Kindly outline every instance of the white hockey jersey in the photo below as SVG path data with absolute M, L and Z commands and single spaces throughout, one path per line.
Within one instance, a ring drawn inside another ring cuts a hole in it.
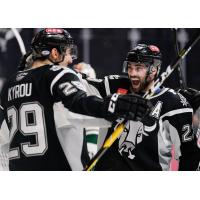
M 89 127 L 105 127 L 107 128 L 111 126 L 110 122 L 107 121 L 103 119 L 91 117 L 89 116 L 78 114 L 71 112 L 66 108 L 65 108 L 61 102 L 54 104 L 54 116 L 56 124 L 57 131 L 58 137 L 62 146 L 64 152 L 66 156 L 72 170 L 83 170 L 83 169 L 89 161 L 88 149 L 86 146 L 84 128 Z M 95 87 L 91 85 L 84 79 L 82 79 L 82 75 L 81 74 L 77 74 L 80 80 L 86 91 L 88 96 L 94 95 L 97 96 L 101 98 L 101 97 L 98 91 Z

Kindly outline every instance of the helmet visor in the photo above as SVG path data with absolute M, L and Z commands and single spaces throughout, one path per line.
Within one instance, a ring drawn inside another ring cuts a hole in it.
M 62 47 L 61 46 L 62 53 L 66 54 L 66 51 L 68 50 L 70 51 L 68 51 L 72 58 L 74 60 L 78 58 L 78 50 L 77 45 L 73 44 L 70 44 L 66 45 Z
M 145 67 L 149 68 L 151 65 L 149 62 L 135 62 L 129 61 L 125 61 L 123 62 L 122 71 L 123 73 L 127 73 L 128 71 L 128 65 L 131 63 L 140 63 L 141 65 L 141 63 L 145 65 Z

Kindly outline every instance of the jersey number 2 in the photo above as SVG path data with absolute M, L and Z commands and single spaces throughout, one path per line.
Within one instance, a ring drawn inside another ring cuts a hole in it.
M 191 127 L 188 123 L 187 125 L 184 125 L 182 129 L 183 132 L 184 130 L 184 134 L 182 136 L 182 142 L 185 142 L 192 141 L 194 137 L 193 136 L 192 134 L 194 133 L 191 131 Z
M 42 155 L 45 153 L 48 148 L 45 119 L 44 114 L 43 107 L 37 102 L 32 102 L 30 103 L 22 104 L 18 111 L 15 107 L 10 107 L 7 111 L 9 123 L 11 124 L 10 133 L 10 143 L 12 144 L 15 135 L 18 131 L 22 133 L 23 136 L 31 136 L 35 137 L 35 139 L 36 143 L 32 144 L 29 142 L 25 142 L 20 144 L 20 146 L 15 148 L 11 148 L 9 154 L 9 159 L 15 159 L 20 157 L 20 149 L 21 147 L 21 152 L 27 157 L 33 156 Z M 17 141 L 14 142 L 17 143 Z

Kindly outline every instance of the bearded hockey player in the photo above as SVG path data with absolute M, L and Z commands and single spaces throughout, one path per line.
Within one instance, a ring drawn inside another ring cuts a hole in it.
M 118 95 L 114 99 L 112 95 L 102 99 L 95 96 L 87 96 L 85 89 L 81 83 L 79 78 L 74 71 L 68 68 L 63 68 L 57 65 L 67 59 L 72 61 L 76 54 L 76 47 L 70 34 L 65 29 L 43 29 L 33 39 L 31 46 L 33 53 L 33 62 L 30 68 L 19 72 L 10 78 L 3 88 L 1 95 L 1 104 L 10 132 L 9 170 L 71 170 L 69 163 L 65 155 L 57 135 L 56 128 L 56 120 L 53 108 L 54 104 L 61 101 L 66 108 L 73 112 L 107 119 L 111 121 L 121 117 L 132 120 L 140 120 L 146 115 L 149 110 L 148 101 L 136 95 Z
M 169 88 L 160 87 L 150 99 L 154 107 L 149 115 L 140 122 L 128 121 L 122 134 L 121 135 L 102 157 L 96 165 L 95 170 L 169 170 L 170 167 L 172 144 L 174 144 L 175 150 L 175 157 L 179 162 L 179 170 L 197 170 L 200 158 L 200 154 L 192 128 L 192 117 L 193 111 L 186 99 L 180 94 Z M 128 73 L 129 87 L 127 80 L 121 78 L 123 85 L 121 86 L 111 86 L 111 80 L 107 81 L 107 91 L 115 92 L 120 91 L 136 94 L 143 96 L 146 91 L 154 84 L 154 81 L 158 75 L 160 70 L 162 57 L 159 48 L 153 45 L 139 44 L 135 48 L 128 52 L 123 68 Z M 119 121 L 118 119 L 109 130 L 104 138 L 100 137 L 98 142 L 101 146 L 107 137 L 112 133 Z

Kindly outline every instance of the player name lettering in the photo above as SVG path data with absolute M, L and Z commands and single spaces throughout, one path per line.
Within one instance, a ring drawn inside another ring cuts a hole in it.
M 15 85 L 15 86 L 8 89 L 8 101 L 10 101 L 14 99 L 25 97 L 27 97 L 31 96 L 32 92 L 32 83 L 25 83 L 27 84 L 23 84 Z

